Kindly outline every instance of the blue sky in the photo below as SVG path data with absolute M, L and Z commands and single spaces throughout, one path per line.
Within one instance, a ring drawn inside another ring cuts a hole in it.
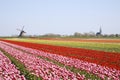
M 72 34 L 75 32 L 85 33 L 86 32 L 90 32 L 92 31 L 96 33 L 99 29 L 101 25 L 103 33 L 104 34 L 113 34 L 117 33 L 120 34 L 120 0 L 0 0 L 0 36 L 6 36 L 17 35 L 19 32 L 15 29 L 19 28 L 20 29 L 23 27 L 21 26 L 25 26 L 25 30 L 27 35 L 39 35 L 47 33 L 67 34 Z

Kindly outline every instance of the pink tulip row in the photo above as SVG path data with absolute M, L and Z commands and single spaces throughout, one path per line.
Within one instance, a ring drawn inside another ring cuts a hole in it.
M 43 56 L 48 58 L 52 60 L 55 60 L 69 66 L 73 66 L 79 69 L 85 70 L 89 72 L 91 72 L 95 74 L 104 79 L 107 75 L 108 79 L 112 78 L 116 80 L 120 80 L 120 71 L 115 69 L 107 68 L 109 67 L 102 66 L 92 63 L 86 62 L 81 60 L 75 59 L 70 58 L 59 55 L 49 53 L 33 49 L 29 48 L 27 48 L 20 46 L 8 43 L 5 42 L 5 44 L 8 44 L 17 48 L 24 50 L 33 54 L 37 56 Z
M 0 80 L 26 80 L 24 76 L 22 75 L 20 75 L 20 71 L 17 70 L 15 66 L 16 65 L 13 65 L 9 59 L 0 51 Z
M 48 79 L 51 80 L 61 80 L 59 79 L 68 80 L 70 79 L 71 80 L 83 80 L 84 78 L 84 76 L 82 76 L 79 74 L 75 74 L 72 72 L 65 69 L 67 68 L 62 68 L 52 63 L 39 58 L 36 56 L 26 53 L 11 47 L 7 45 L 3 44 L 0 42 L 0 48 L 1 48 L 17 59 L 23 63 L 31 73 L 37 75 L 38 77 L 42 77 L 43 79 L 48 80 Z

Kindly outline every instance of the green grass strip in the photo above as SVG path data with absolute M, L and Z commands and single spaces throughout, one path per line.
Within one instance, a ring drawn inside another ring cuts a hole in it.
M 4 51 L 4 50 L 0 48 L 0 49 L 3 53 L 5 55 L 11 60 L 12 64 L 14 64 L 18 69 L 22 75 L 24 75 L 27 80 L 42 80 L 42 78 L 38 77 L 37 76 L 30 73 L 26 68 L 20 61 L 16 59 L 8 53 Z

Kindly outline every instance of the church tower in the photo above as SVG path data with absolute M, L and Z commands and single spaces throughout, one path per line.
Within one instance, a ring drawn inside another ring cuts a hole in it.
M 96 33 L 96 36 L 98 36 L 102 35 L 102 30 L 100 26 L 99 32 Z
M 100 26 L 99 34 L 100 32 L 100 36 L 102 34 L 102 30 Z

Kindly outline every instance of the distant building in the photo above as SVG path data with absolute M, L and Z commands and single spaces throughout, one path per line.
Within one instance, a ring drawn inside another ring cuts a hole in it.
M 99 32 L 96 33 L 96 36 L 98 36 L 102 35 L 102 30 L 100 26 Z

